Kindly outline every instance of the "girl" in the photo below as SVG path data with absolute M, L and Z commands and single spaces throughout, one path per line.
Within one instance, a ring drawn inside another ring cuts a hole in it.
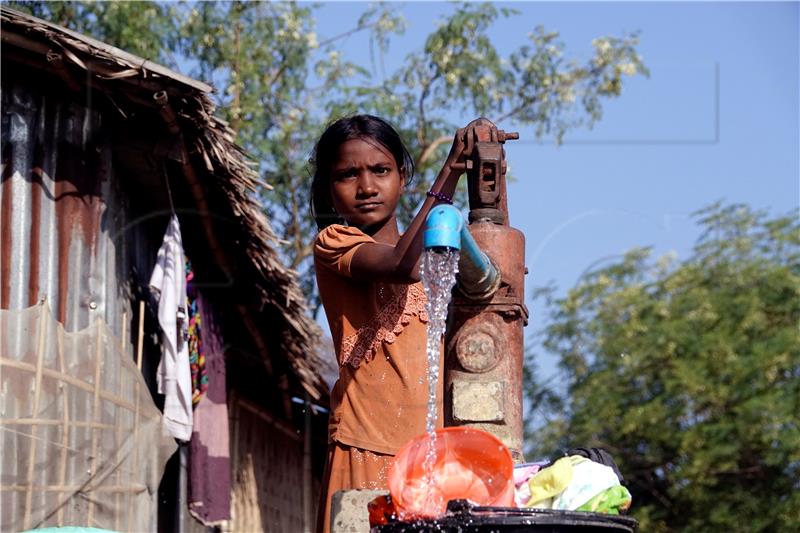
M 314 259 L 319 291 L 332 333 L 340 372 L 331 395 L 331 413 L 329 423 L 329 446 L 317 531 L 329 532 L 331 496 L 340 489 L 387 489 L 387 470 L 398 449 L 414 436 L 424 432 L 427 404 L 425 295 L 418 275 L 418 262 L 422 248 L 422 228 L 426 216 L 436 202 L 450 202 L 459 177 L 463 170 L 463 130 L 458 131 L 451 152 L 422 206 L 406 230 L 401 236 L 395 211 L 404 188 L 413 176 L 414 163 L 396 131 L 385 120 L 369 115 L 359 115 L 334 121 L 320 137 L 310 161 L 314 169 L 311 196 L 311 209 L 320 230 L 314 245 Z M 441 384 L 438 395 L 441 406 Z

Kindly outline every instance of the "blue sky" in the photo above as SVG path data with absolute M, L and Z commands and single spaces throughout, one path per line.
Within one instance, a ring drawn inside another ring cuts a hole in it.
M 679 259 L 687 257 L 699 232 L 689 214 L 715 201 L 740 202 L 778 214 L 786 213 L 800 203 L 800 158 L 798 58 L 798 3 L 783 3 L 518 2 L 503 4 L 522 12 L 498 26 L 492 35 L 499 50 L 508 52 L 524 42 L 526 34 L 538 24 L 560 32 L 568 57 L 590 58 L 592 38 L 640 31 L 640 51 L 652 76 L 628 79 L 620 98 L 605 105 L 604 119 L 591 130 L 573 130 L 560 148 L 548 140 L 536 142 L 530 129 L 520 131 L 523 140 L 507 144 L 507 158 L 516 180 L 509 185 L 510 222 L 526 234 L 527 294 L 534 286 L 555 283 L 561 293 L 572 287 L 587 268 L 615 258 L 634 246 L 652 246 L 658 255 L 674 251 Z M 453 8 L 445 3 L 414 2 L 396 5 L 409 22 L 404 36 L 394 39 L 386 59 L 387 72 L 397 65 L 410 49 L 418 49 L 441 15 Z M 325 5 L 318 20 L 320 39 L 352 28 L 366 3 L 338 3 Z M 353 35 L 342 43 L 342 52 L 369 65 L 367 36 Z M 543 310 L 527 299 L 532 313 L 527 337 L 544 325 Z M 544 356 L 538 362 L 543 375 L 554 375 L 554 358 Z M 513 124 L 499 124 L 508 131 Z M 476 117 L 464 116 L 463 124 Z

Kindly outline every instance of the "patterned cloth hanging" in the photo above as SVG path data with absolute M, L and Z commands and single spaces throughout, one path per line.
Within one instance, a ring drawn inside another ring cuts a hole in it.
M 185 270 L 186 278 L 186 307 L 188 311 L 188 347 L 192 385 L 192 405 L 196 406 L 208 388 L 208 380 L 204 347 L 202 337 L 202 319 L 198 304 L 198 295 L 193 282 L 194 275 L 190 260 L 186 258 Z

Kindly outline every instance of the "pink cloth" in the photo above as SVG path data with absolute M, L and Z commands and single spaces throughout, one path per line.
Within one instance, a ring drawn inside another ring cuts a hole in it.
M 524 507 L 531 497 L 530 488 L 528 483 L 529 479 L 541 469 L 541 465 L 537 464 L 530 464 L 528 465 L 520 465 L 515 467 L 513 472 L 515 489 L 515 503 L 517 507 Z
M 221 342 L 222 337 L 213 310 L 206 299 L 198 295 L 198 308 L 203 321 L 202 340 L 205 348 L 206 368 L 208 379 L 208 388 L 196 407 L 194 413 L 194 426 L 190 444 L 188 497 L 190 513 L 206 526 L 213 526 L 230 519 L 231 492 L 229 436 L 224 348 Z

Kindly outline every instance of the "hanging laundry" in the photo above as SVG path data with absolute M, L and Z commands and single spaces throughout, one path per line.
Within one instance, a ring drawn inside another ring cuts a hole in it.
M 187 298 L 186 303 L 188 318 L 188 326 L 187 330 L 188 340 L 188 350 L 192 384 L 192 402 L 195 407 L 207 389 L 208 385 L 208 378 L 206 370 L 205 354 L 202 329 L 202 316 L 198 308 L 198 296 L 193 282 L 194 274 L 191 263 L 187 257 L 185 268 Z
M 601 513 L 617 515 L 625 513 L 630 508 L 632 501 L 631 493 L 623 486 L 619 485 L 610 488 L 597 495 L 577 509 L 579 511 L 584 511 Z
M 182 441 L 189 441 L 192 430 L 192 395 L 191 376 L 187 344 L 186 340 L 187 314 L 185 307 L 186 297 L 186 283 L 184 271 L 184 254 L 178 217 L 173 214 L 168 225 L 149 284 L 158 302 L 158 319 L 162 332 L 162 355 L 157 371 L 158 392 L 165 395 L 164 412 L 164 423 L 166 428 L 173 437 Z
M 571 456 L 572 466 L 572 479 L 564 491 L 554 498 L 551 508 L 562 510 L 574 510 L 609 488 L 619 485 L 619 480 L 612 468 L 595 462 L 580 456 Z
M 199 293 L 196 300 L 198 316 L 203 316 L 202 342 L 204 349 L 207 386 L 194 411 L 194 427 L 189 447 L 188 498 L 190 513 L 208 527 L 218 526 L 223 521 L 230 519 L 231 495 L 229 437 L 224 347 L 218 318 L 210 302 Z

